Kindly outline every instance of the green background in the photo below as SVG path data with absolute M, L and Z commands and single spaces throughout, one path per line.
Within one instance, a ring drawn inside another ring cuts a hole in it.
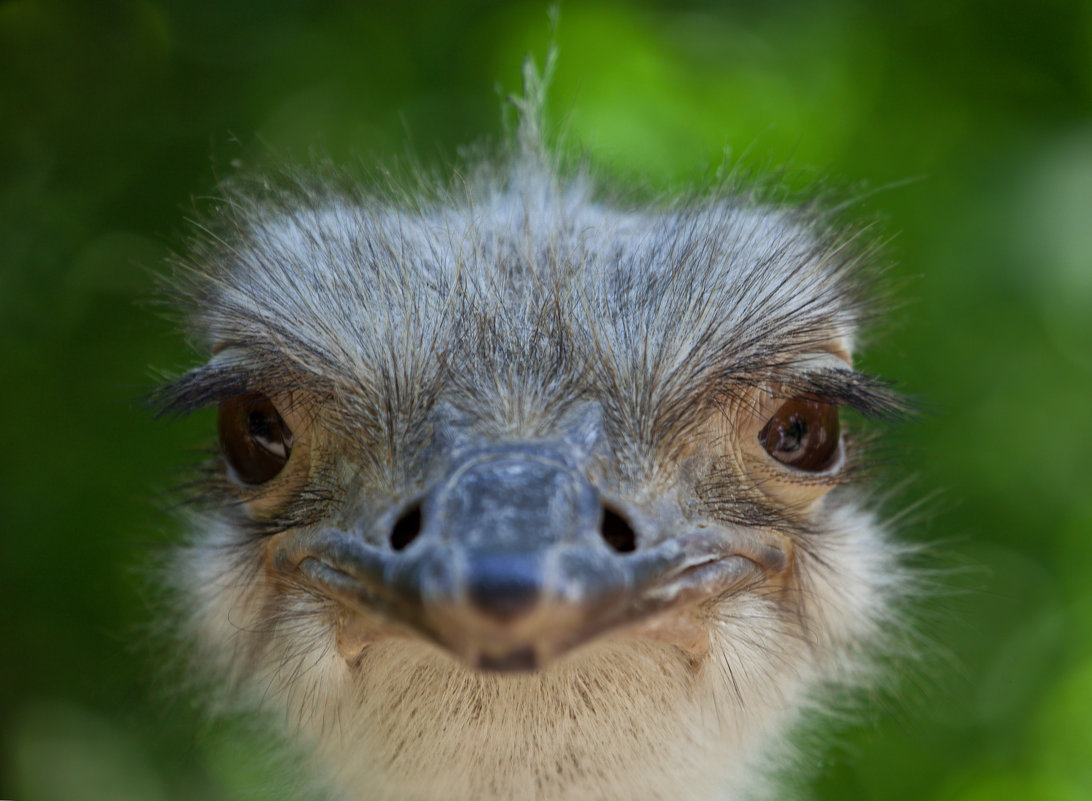
M 659 190 L 710 181 L 720 164 L 792 165 L 792 182 L 828 176 L 863 199 L 850 214 L 884 219 L 899 304 L 863 362 L 928 402 L 929 414 L 890 433 L 906 539 L 929 545 L 926 561 L 939 586 L 923 613 L 923 640 L 894 697 L 877 696 L 858 721 L 824 733 L 808 792 L 821 799 L 984 801 L 1092 799 L 1092 21 L 1092 5 L 1066 2 L 836 2 L 565 3 L 559 16 L 559 67 L 548 105 L 568 147 L 585 151 L 598 169 Z M 362 165 L 412 155 L 427 166 L 450 163 L 460 146 L 502 136 L 499 92 L 515 91 L 524 54 L 544 55 L 549 28 L 544 4 L 171 1 L 73 3 L 1 0 L 0 16 L 0 797 L 29 801 L 251 799 L 271 794 L 264 739 L 241 726 L 212 723 L 164 678 L 142 565 L 179 530 L 164 509 L 180 469 L 212 432 L 210 416 L 157 423 L 137 399 L 158 375 L 192 363 L 181 337 L 149 301 L 162 258 L 183 239 L 187 217 L 223 176 L 280 158 L 305 162 L 316 153 Z

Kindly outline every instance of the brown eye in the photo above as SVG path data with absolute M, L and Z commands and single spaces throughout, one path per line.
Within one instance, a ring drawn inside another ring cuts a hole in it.
M 247 484 L 261 484 L 277 476 L 289 459 L 293 442 L 293 435 L 268 397 L 260 393 L 252 392 L 221 403 L 219 407 L 219 438 L 226 460 L 240 481 Z
M 758 439 L 768 453 L 779 462 L 798 469 L 816 472 L 829 468 L 833 463 L 837 454 L 840 430 L 837 406 L 807 399 L 794 399 L 784 402 L 759 433 Z

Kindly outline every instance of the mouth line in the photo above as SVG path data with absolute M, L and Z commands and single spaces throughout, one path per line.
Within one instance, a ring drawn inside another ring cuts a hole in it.
M 473 669 L 494 672 L 523 672 L 536 670 L 577 648 L 612 633 L 623 635 L 661 617 L 688 612 L 706 603 L 749 588 L 771 577 L 769 557 L 765 566 L 748 554 L 728 551 L 698 560 L 690 559 L 637 582 L 616 602 L 602 609 L 560 606 L 544 612 L 539 619 L 519 630 L 500 629 L 476 636 L 437 622 L 447 618 L 444 614 L 436 615 L 419 599 L 408 598 L 371 576 L 352 573 L 312 552 L 301 556 L 293 572 L 320 593 L 359 613 L 383 618 L 392 625 L 391 634 L 401 629 L 407 637 L 419 637 L 460 658 Z

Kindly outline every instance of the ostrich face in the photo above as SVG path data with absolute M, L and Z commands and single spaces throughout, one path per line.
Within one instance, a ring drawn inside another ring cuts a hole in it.
M 174 569 L 199 661 L 212 665 L 233 697 L 285 712 L 291 734 L 315 755 L 317 773 L 347 798 L 700 798 L 755 791 L 785 754 L 780 738 L 799 710 L 840 685 L 859 683 L 899 581 L 893 553 L 847 483 L 858 456 L 839 431 L 839 405 L 890 416 L 901 404 L 882 383 L 852 370 L 851 352 L 862 307 L 859 258 L 810 212 L 779 210 L 732 195 L 661 209 L 616 210 L 594 202 L 582 182 L 567 183 L 519 163 L 505 177 L 414 205 L 313 187 L 231 198 L 220 212 L 223 231 L 198 244 L 177 280 L 211 359 L 164 390 L 169 408 L 218 405 L 221 457 L 207 468 L 203 509 Z

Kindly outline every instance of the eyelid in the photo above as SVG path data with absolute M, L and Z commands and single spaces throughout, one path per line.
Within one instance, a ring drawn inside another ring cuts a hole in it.
M 857 374 L 853 369 L 851 361 L 839 355 L 829 351 L 823 351 L 804 356 L 788 364 L 788 370 L 791 374 L 804 375 L 817 372 L 832 370 Z
M 221 345 L 213 348 L 213 355 L 201 369 L 236 369 L 242 371 L 250 371 L 253 366 L 253 361 L 247 358 L 247 351 L 239 346 L 231 345 Z
M 815 381 L 815 377 L 833 372 L 841 373 L 848 378 L 860 376 L 845 360 L 829 351 L 823 351 L 804 356 L 788 364 L 772 376 L 761 392 L 759 404 L 755 412 L 765 420 L 785 402 L 796 398 L 809 397 L 824 403 L 830 403 L 840 408 L 846 405 L 843 401 L 831 398 L 821 397 L 816 393 L 809 392 L 809 386 Z

